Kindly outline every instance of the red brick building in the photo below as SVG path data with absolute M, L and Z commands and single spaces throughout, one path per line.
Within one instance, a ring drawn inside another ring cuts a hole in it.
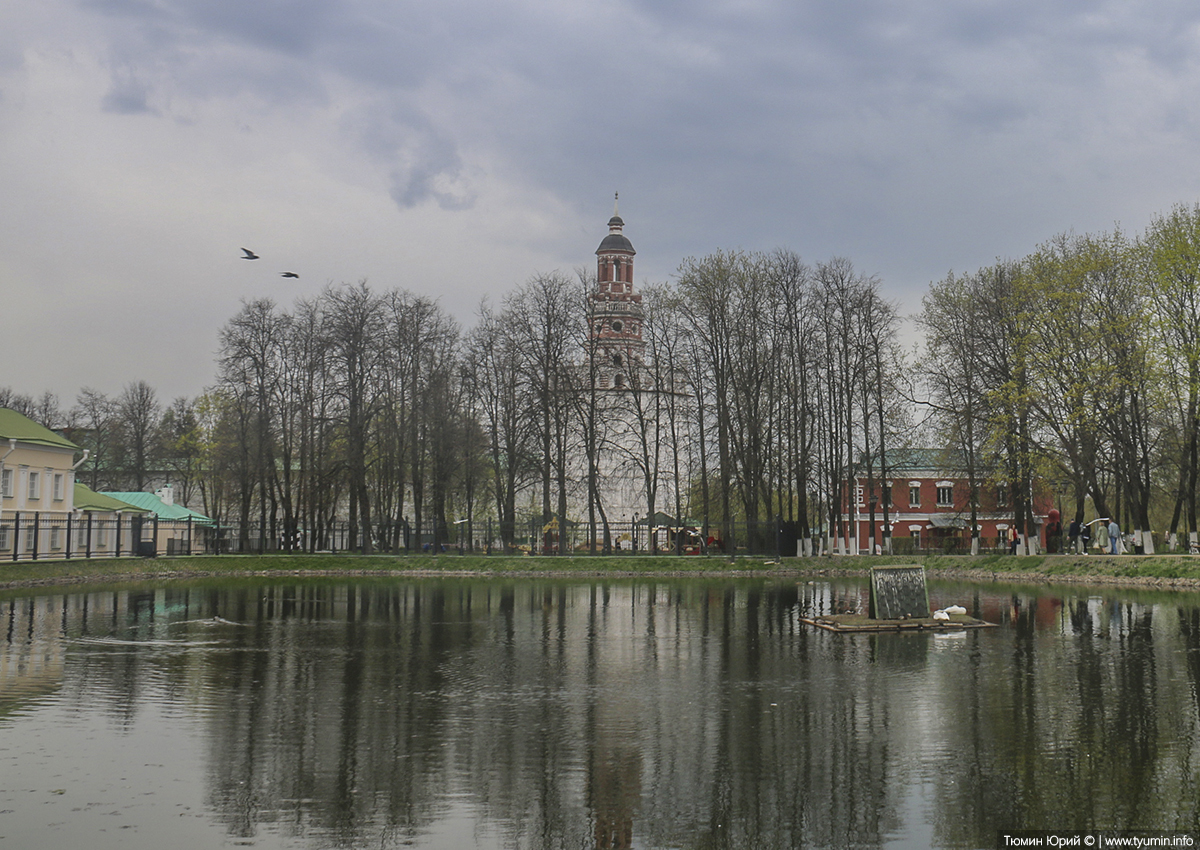
M 876 471 L 870 480 L 864 472 L 855 479 L 855 493 L 843 518 L 848 524 L 848 536 L 857 539 L 859 551 L 869 551 L 872 538 L 870 499 L 875 498 L 874 537 L 877 543 L 883 540 L 883 497 L 890 496 L 888 520 L 891 526 L 894 551 L 914 550 L 970 551 L 971 531 L 970 482 L 950 452 L 934 449 L 906 449 L 889 452 L 887 456 L 887 476 L 882 476 Z M 1008 550 L 1017 528 L 1014 504 L 1008 483 L 988 478 L 980 482 L 976 518 L 982 549 Z M 1033 515 L 1040 549 L 1047 548 L 1043 534 L 1047 517 L 1052 507 L 1052 493 L 1040 482 L 1034 482 Z

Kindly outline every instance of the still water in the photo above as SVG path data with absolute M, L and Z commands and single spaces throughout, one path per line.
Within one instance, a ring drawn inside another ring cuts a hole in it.
M 586 848 L 995 847 L 1000 831 L 1016 829 L 1200 829 L 1200 596 L 1077 588 L 1063 590 L 930 584 L 934 605 L 961 604 L 999 628 L 944 634 L 836 635 L 805 626 L 800 617 L 866 607 L 865 583 L 793 580 L 521 581 L 243 580 L 0 599 L 0 846 L 18 848 Z

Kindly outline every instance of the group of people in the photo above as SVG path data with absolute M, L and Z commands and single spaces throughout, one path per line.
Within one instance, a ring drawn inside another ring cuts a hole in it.
M 1091 525 L 1096 524 L 1096 545 L 1102 552 L 1114 555 L 1121 554 L 1121 535 L 1119 525 L 1114 518 L 1102 518 L 1089 523 L 1084 523 L 1078 520 L 1073 520 L 1070 524 L 1068 531 L 1069 551 L 1075 551 L 1086 555 L 1091 545 L 1092 533 Z

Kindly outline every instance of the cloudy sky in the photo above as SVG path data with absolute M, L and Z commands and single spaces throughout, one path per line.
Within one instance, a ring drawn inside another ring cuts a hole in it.
M 722 249 L 790 248 L 812 263 L 840 254 L 883 280 L 889 296 L 911 313 L 931 280 L 1023 254 L 1062 231 L 1144 230 L 1153 215 L 1200 200 L 1200 7 L 1190 0 L 1063 3 L 1052 0 L 729 0 L 15 0 L 0 7 L 0 384 L 34 396 L 50 389 L 68 406 L 83 385 L 115 395 L 130 380 L 148 380 L 163 399 L 199 393 L 213 379 L 217 331 L 247 299 L 269 296 L 285 305 L 337 282 L 361 280 L 433 296 L 465 324 L 485 295 L 496 300 L 535 273 L 591 265 L 617 190 L 640 281 L 668 280 L 683 258 Z M 257 263 L 240 259 L 242 245 L 263 256 Z

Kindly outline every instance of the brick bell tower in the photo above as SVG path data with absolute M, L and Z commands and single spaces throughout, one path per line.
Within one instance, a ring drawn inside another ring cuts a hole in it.
M 590 335 L 598 365 L 597 374 L 598 386 L 603 389 L 623 389 L 637 384 L 645 346 L 642 337 L 642 296 L 633 292 L 634 247 L 622 231 L 624 224 L 618 213 L 615 195 L 614 213 L 608 224 L 609 232 L 596 250 L 597 260 L 596 286 L 590 297 L 591 321 Z

